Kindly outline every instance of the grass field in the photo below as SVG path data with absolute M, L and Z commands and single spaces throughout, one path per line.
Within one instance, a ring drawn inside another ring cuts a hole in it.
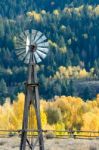
M 74 139 L 71 138 L 67 139 L 44 139 L 45 145 L 45 150 L 99 150 L 99 139 L 90 139 L 92 140 L 85 139 Z M 0 150 L 19 150 L 19 146 L 20 140 L 18 137 L 12 137 L 10 138 L 0 138 Z M 35 150 L 39 150 L 38 146 Z M 29 150 L 28 147 L 27 150 Z

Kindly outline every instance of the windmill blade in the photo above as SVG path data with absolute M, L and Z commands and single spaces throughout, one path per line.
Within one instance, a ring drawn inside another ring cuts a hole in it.
M 37 32 L 36 30 L 32 30 L 31 37 L 31 44 L 33 42 L 36 36 Z
M 25 63 L 29 63 L 30 57 L 30 52 L 28 52 L 25 57 L 24 60 Z
M 25 64 L 29 64 L 29 59 L 25 59 L 24 62 Z
M 26 55 L 26 53 L 25 53 L 21 55 L 19 55 L 19 59 L 21 60 L 25 60 L 24 59 Z
M 17 46 L 17 49 L 23 47 L 27 46 L 26 45 L 26 43 L 22 43 L 22 44 L 18 42 L 16 42 L 15 45 L 16 48 Z
M 24 51 L 25 52 L 26 52 L 25 49 L 25 48 L 21 50 L 19 49 L 18 49 L 15 51 L 16 53 L 17 54 Z
M 38 44 L 44 42 L 46 40 L 47 40 L 46 36 L 44 35 L 39 39 L 38 39 L 36 43 Z
M 41 37 L 42 33 L 39 31 L 38 31 L 35 38 L 33 42 L 34 42 L 38 43 L 36 41 Z
M 25 49 L 22 49 L 24 50 L 16 51 L 16 55 L 18 56 L 23 54 L 26 53 Z
M 20 35 L 19 38 L 20 42 L 24 42 L 25 43 L 26 39 L 25 41 L 26 37 L 25 38 Z
M 29 37 L 27 35 L 26 42 L 26 53 L 29 51 L 30 41 Z
M 46 53 L 45 55 L 44 53 L 39 51 L 39 50 L 36 51 L 37 53 L 40 57 L 40 58 L 44 59 L 46 57 Z
M 16 53 L 18 56 L 25 53 L 25 49 L 22 51 L 17 51 Z
M 29 50 L 29 47 L 30 46 L 26 45 L 26 54 Z
M 24 42 L 19 36 L 16 40 L 16 42 L 19 42 L 21 44 Z
M 26 39 L 26 36 L 23 31 L 20 35 L 22 37 L 24 38 L 22 39 Z
M 23 36 L 22 38 L 21 35 L 19 35 L 18 39 L 23 42 L 24 40 Z
M 49 43 L 48 42 L 45 42 L 37 44 L 37 46 L 42 47 L 48 47 L 49 45 Z
M 18 45 L 23 45 L 23 43 L 26 44 L 26 41 L 21 39 L 21 38 L 18 37 L 15 42 L 16 43 L 20 44 Z
M 48 53 L 49 49 L 47 48 L 37 47 L 37 51 L 38 50 L 46 54 Z
M 30 41 L 29 36 L 27 36 L 26 41 L 26 45 L 30 45 Z
M 32 35 L 35 36 L 37 32 L 37 30 L 32 30 Z
M 26 37 L 30 35 L 29 30 L 27 30 L 24 32 L 23 33 Z
M 41 59 L 35 51 L 34 56 L 37 63 L 38 63 L 42 61 Z
M 26 48 L 24 47 L 19 47 L 21 48 L 16 48 L 16 52 L 18 50 L 22 50 Z
M 30 52 L 28 51 L 24 59 L 25 61 L 25 59 L 29 59 L 30 57 Z

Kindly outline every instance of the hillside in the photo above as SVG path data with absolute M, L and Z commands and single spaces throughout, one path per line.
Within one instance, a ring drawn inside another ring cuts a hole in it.
M 18 92 L 24 91 L 24 81 L 26 80 L 27 66 L 24 65 L 23 62 L 20 62 L 15 54 L 15 49 L 14 51 L 15 43 L 15 38 L 23 31 L 29 28 L 33 28 L 41 31 L 48 37 L 50 45 L 50 51 L 46 59 L 42 63 L 37 66 L 40 83 L 40 95 L 45 98 L 50 99 L 55 95 L 65 95 L 80 96 L 86 99 L 93 98 L 95 95 L 94 91 L 90 96 L 82 94 L 76 90 L 77 86 L 73 82 L 75 79 L 80 80 L 84 79 L 89 80 L 89 79 L 94 80 L 98 80 L 99 76 L 99 24 L 99 9 L 98 0 L 96 1 L 87 0 L 85 3 L 84 0 L 77 1 L 77 0 L 71 2 L 70 0 L 62 0 L 61 3 L 57 0 L 52 1 L 48 0 L 36 0 L 35 2 L 32 0 L 16 0 L 14 1 L 10 0 L 4 1 L 6 0 L 1 0 L 0 3 L 0 64 L 0 102 L 3 103 L 5 99 L 5 97 L 10 96 L 12 100 L 15 98 Z M 62 79 L 59 74 L 57 79 L 57 71 L 60 75 L 62 73 L 62 69 L 60 72 L 60 67 L 67 68 L 65 71 L 69 72 L 68 78 L 66 74 Z M 70 70 L 74 70 L 72 76 L 68 67 L 75 68 Z M 30 17 L 32 21 L 30 25 L 30 23 Z M 79 72 L 83 72 L 79 76 Z M 97 94 L 99 91 L 97 89 Z
M 65 6 L 76 7 L 84 4 L 86 5 L 88 4 L 95 5 L 99 4 L 98 0 L 92 1 L 94 0 L 78 0 L 80 1 L 76 0 L 61 0 L 61 2 L 57 0 L 31 0 L 27 1 L 29 0 L 6 0 L 8 1 L 4 0 L 1 0 L 0 3 L 0 10 L 1 10 L 0 12 L 1 16 L 9 18 L 14 18 L 21 14 L 23 14 L 23 15 L 28 11 L 34 10 L 37 11 L 44 10 L 52 12 L 55 9 L 62 9 L 60 10 L 64 9 Z

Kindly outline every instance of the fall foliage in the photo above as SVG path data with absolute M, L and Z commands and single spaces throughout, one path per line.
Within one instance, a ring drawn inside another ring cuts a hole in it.
M 90 68 L 90 72 L 88 72 L 84 69 L 79 66 L 69 66 L 67 67 L 61 66 L 58 68 L 58 72 L 57 70 L 54 76 L 54 79 L 61 79 L 68 78 L 66 79 L 70 78 L 68 79 L 73 78 L 87 78 L 91 77 L 94 71 L 94 68 L 93 70 L 91 69 Z
M 90 131 L 88 130 L 95 131 L 99 131 L 99 95 L 97 95 L 96 99 L 92 100 L 94 101 L 90 101 L 84 102 L 81 98 L 77 97 L 73 97 L 69 96 L 68 97 L 64 96 L 56 97 L 52 100 L 54 101 L 46 102 L 48 101 L 42 100 L 40 101 L 41 105 L 40 109 L 41 111 L 41 116 L 42 126 L 44 130 L 68 130 L 72 129 L 73 130 L 79 130 Z M 6 130 L 14 130 L 21 129 L 22 123 L 23 110 L 24 98 L 25 97 L 23 93 L 19 93 L 21 94 L 18 94 L 17 99 L 13 104 L 10 104 L 10 102 L 8 98 L 3 106 L 0 106 L 0 128 L 1 130 L 5 129 Z M 31 115 L 29 119 L 33 121 L 31 128 L 36 129 L 37 129 L 36 117 L 35 113 L 34 108 L 32 108 Z

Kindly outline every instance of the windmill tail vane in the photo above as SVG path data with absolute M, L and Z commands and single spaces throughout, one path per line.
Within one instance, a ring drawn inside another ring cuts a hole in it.
M 49 48 L 48 50 L 49 44 L 45 35 L 43 35 L 40 31 L 34 30 L 28 31 L 30 30 L 27 30 L 25 31 L 19 35 L 20 36 L 16 39 L 15 48 L 16 50 L 16 54 L 19 58 L 22 61 L 26 64 L 28 64 L 28 77 L 26 85 L 25 99 L 24 108 L 23 118 L 22 131 L 21 137 L 20 150 L 26 150 L 27 148 L 31 150 L 34 150 L 38 142 L 39 148 L 39 150 L 44 150 L 44 143 L 42 129 L 41 122 L 40 109 L 39 92 L 38 88 L 39 84 L 37 82 L 37 76 L 36 67 L 36 63 L 40 63 L 46 56 L 49 50 Z M 30 136 L 31 135 L 29 138 L 27 131 L 28 129 L 32 129 L 33 123 L 33 121 L 31 115 L 31 110 L 33 106 L 35 109 L 36 116 L 37 122 L 38 135 L 37 139 L 34 138 L 33 133 L 29 132 Z

